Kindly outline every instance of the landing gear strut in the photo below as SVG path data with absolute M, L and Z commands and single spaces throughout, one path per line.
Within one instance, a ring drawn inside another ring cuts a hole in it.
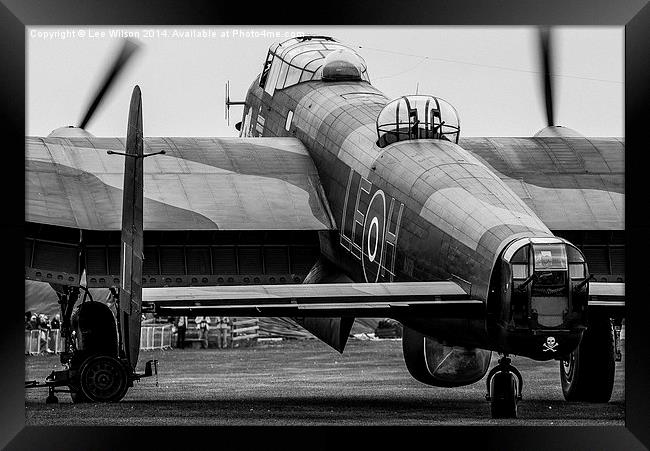
M 57 392 L 70 392 L 73 403 L 94 402 L 116 402 L 122 399 L 136 380 L 153 375 L 157 370 L 157 360 L 147 361 L 144 374 L 137 373 L 125 356 L 123 342 L 113 313 L 106 304 L 94 301 L 85 287 L 66 287 L 56 286 L 62 313 L 62 327 L 61 332 L 64 342 L 64 348 L 60 359 L 65 369 L 52 372 L 42 384 L 35 381 L 26 381 L 25 388 L 47 387 L 49 391 L 46 400 L 48 404 L 58 403 Z M 78 297 L 80 289 L 85 290 L 90 300 L 86 303 L 86 296 L 73 314 L 72 311 Z
M 487 390 L 486 399 L 491 402 L 491 410 L 492 418 L 517 418 L 517 402 L 522 399 L 522 395 L 523 379 L 520 373 L 515 367 L 511 365 L 511 359 L 505 355 L 498 361 L 498 365 L 493 368 L 488 375 L 486 381 L 486 386 Z
M 69 364 L 71 358 L 75 351 L 74 342 L 72 339 L 71 316 L 75 305 L 78 299 L 80 290 L 79 287 L 72 287 L 55 284 L 51 284 L 58 297 L 58 302 L 60 306 L 61 314 L 61 336 L 63 340 L 63 351 L 60 356 L 61 363 L 65 365 Z

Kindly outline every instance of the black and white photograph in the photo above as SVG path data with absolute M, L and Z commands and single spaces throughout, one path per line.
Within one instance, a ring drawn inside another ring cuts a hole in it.
M 25 261 L 26 422 L 39 425 L 168 424 L 488 424 L 498 420 L 511 424 L 623 425 L 624 419 L 624 317 L 625 289 L 623 87 L 623 29 L 619 27 L 291 27 L 35 27 L 27 29 L 27 97 Z
M 628 161 L 626 154 L 628 34 L 624 25 L 24 25 L 24 411 L 26 429 L 56 431 L 79 427 L 209 427 L 435 426 L 543 427 L 550 436 L 566 426 L 623 432 L 630 424 L 629 363 L 648 356 L 626 353 L 626 328 L 629 317 L 630 243 Z

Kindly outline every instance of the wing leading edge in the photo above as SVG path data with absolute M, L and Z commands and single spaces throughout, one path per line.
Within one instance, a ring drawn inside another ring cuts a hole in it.
M 286 316 L 291 317 L 392 317 L 415 316 L 479 318 L 486 314 L 484 301 L 473 299 L 456 283 L 449 281 L 435 282 L 365 283 L 348 283 L 226 286 L 188 287 L 160 287 L 143 289 L 143 307 L 162 315 L 186 315 L 191 314 L 214 315 L 232 315 L 266 317 Z M 603 283 L 591 282 L 590 288 L 589 308 L 623 310 L 625 305 L 625 283 Z
M 467 318 L 484 316 L 485 305 L 482 301 L 473 299 L 453 281 L 432 282 L 370 283 L 229 286 L 143 288 L 143 302 L 152 310 L 160 314 L 174 315 L 191 314 L 218 315 L 308 317 L 397 317 L 406 316 L 460 317 Z

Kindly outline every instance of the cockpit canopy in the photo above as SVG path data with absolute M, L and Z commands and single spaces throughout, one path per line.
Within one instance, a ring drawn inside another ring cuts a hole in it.
M 269 51 L 260 79 L 260 86 L 267 92 L 272 95 L 276 89 L 283 89 L 294 85 L 298 83 L 312 80 L 335 81 L 369 81 L 366 64 L 362 57 L 349 47 L 340 43 L 329 37 L 321 36 L 304 36 L 290 39 L 272 46 Z
M 359 55 L 347 49 L 340 49 L 331 52 L 327 55 L 320 69 L 322 80 L 329 81 L 343 81 L 352 80 L 361 81 L 365 74 L 367 78 L 367 71 Z
M 383 147 L 398 141 L 421 139 L 444 139 L 458 144 L 460 132 L 460 126 L 458 114 L 454 107 L 443 99 L 426 95 L 412 95 L 401 97 L 387 104 L 380 113 L 377 120 L 378 146 Z

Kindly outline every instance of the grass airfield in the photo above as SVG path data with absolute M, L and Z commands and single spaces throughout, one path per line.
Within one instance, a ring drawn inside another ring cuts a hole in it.
M 200 349 L 144 351 L 140 352 L 140 373 L 148 359 L 159 359 L 158 387 L 154 376 L 135 383 L 121 402 L 113 404 L 73 404 L 68 393 L 58 393 L 59 404 L 45 404 L 46 389 L 28 389 L 25 395 L 26 425 L 113 425 L 205 425 L 535 425 L 624 426 L 624 345 L 622 361 L 616 363 L 615 387 L 610 402 L 605 404 L 569 403 L 564 400 L 561 390 L 558 361 L 537 362 L 514 355 L 513 363 L 524 376 L 523 398 L 518 407 L 519 419 L 491 420 L 489 404 L 485 399 L 485 379 L 469 386 L 454 388 L 429 387 L 414 380 L 407 371 L 401 352 L 401 340 L 350 340 L 343 355 L 314 339 L 285 341 L 232 349 Z M 53 369 L 61 367 L 57 355 L 25 356 L 25 380 L 45 378 Z M 493 353 L 492 367 L 499 357 Z

